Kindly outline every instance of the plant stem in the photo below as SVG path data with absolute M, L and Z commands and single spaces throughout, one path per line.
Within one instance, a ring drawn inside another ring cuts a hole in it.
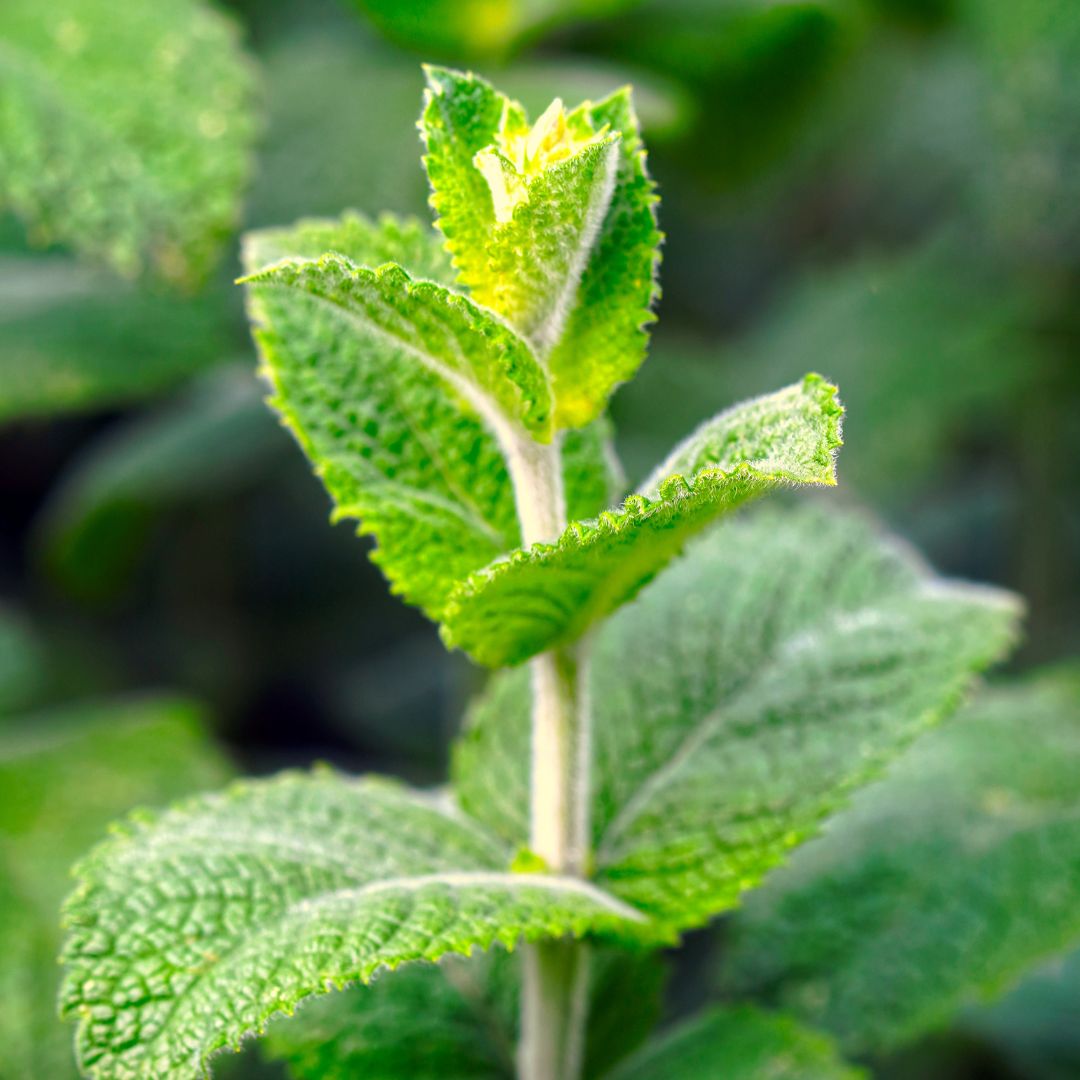
M 587 690 L 587 662 L 583 648 L 552 650 L 533 659 L 531 667 L 533 693 L 530 802 L 530 847 L 556 873 L 583 876 L 588 868 L 591 736 Z M 577 1080 L 581 1070 L 588 1002 L 588 956 L 586 946 L 570 941 L 549 941 L 525 946 L 518 1070 L 522 1080 Z M 508 454 L 524 544 L 554 541 L 566 525 L 559 446 L 545 446 L 523 438 L 515 441 Z

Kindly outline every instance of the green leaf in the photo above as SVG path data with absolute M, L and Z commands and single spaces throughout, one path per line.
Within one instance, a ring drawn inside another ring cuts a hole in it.
M 368 981 L 383 968 L 525 940 L 595 933 L 607 936 L 652 937 L 650 923 L 639 913 L 579 879 L 507 873 L 508 851 L 478 827 L 432 800 L 389 782 L 349 779 L 326 772 L 238 784 L 226 792 L 178 806 L 157 818 L 142 815 L 91 854 L 76 871 L 81 884 L 66 906 L 68 972 L 62 996 L 63 1012 L 79 1021 L 77 1045 L 83 1068 L 93 1077 L 202 1077 L 210 1055 L 262 1029 L 273 1015 L 291 1011 L 306 997 L 357 981 Z
M 60 947 L 59 912 L 62 898 L 70 888 L 70 864 L 100 836 L 107 823 L 137 803 L 173 799 L 224 781 L 228 771 L 204 734 L 200 709 L 175 699 L 149 698 L 141 700 L 87 703 L 5 720 L 0 725 L 0 976 L 4 1007 L 0 1012 L 1 1075 L 12 1080 L 67 1080 L 76 1076 L 70 1031 L 55 1015 L 60 973 L 55 960 Z
M 657 281 L 662 235 L 657 227 L 655 186 L 647 172 L 644 149 L 629 89 L 623 89 L 597 104 L 584 106 L 597 130 L 607 125 L 621 134 L 617 171 L 611 200 L 577 290 L 576 303 L 568 315 L 562 335 L 547 359 L 556 401 L 556 425 L 577 427 L 601 413 L 615 387 L 632 377 L 644 359 L 648 343 L 647 325 L 655 319 L 651 309 L 660 295 Z
M 195 298 L 177 297 L 116 282 L 114 275 L 85 266 L 68 257 L 48 256 L 0 256 L 0 292 L 6 297 L 0 319 L 0 424 L 19 418 L 50 415 L 118 404 L 153 395 L 196 373 L 223 362 L 235 349 L 230 314 L 218 295 L 209 292 Z
M 335 503 L 335 517 L 360 519 L 362 532 L 375 536 L 379 545 L 373 555 L 394 589 L 438 619 L 451 589 L 462 579 L 521 542 L 512 486 L 496 436 L 451 384 L 385 338 L 361 335 L 346 310 L 299 290 L 257 285 L 251 288 L 251 308 L 265 365 L 275 387 L 274 404 L 307 453 Z M 397 258 L 434 274 L 446 271 L 445 258 L 434 235 L 413 223 L 384 218 L 376 226 L 348 215 L 340 222 L 303 222 L 294 229 L 252 234 L 246 242 L 246 262 L 252 270 L 266 258 L 307 257 L 330 250 L 358 263 Z M 578 512 L 596 513 L 612 483 L 606 428 L 603 421 L 564 440 L 566 502 Z M 460 328 L 474 307 L 457 307 L 460 298 L 447 298 L 445 308 L 452 323 Z M 489 349 L 492 342 L 463 330 L 477 347 Z M 508 341 L 510 332 L 499 326 L 495 340 Z M 491 317 L 479 314 L 481 325 L 491 327 Z
M 477 77 L 442 69 L 428 69 L 429 86 L 421 127 L 429 150 L 425 161 L 433 188 L 432 203 L 463 283 L 477 301 L 499 312 L 533 343 L 538 355 L 546 360 L 554 382 L 557 427 L 581 427 L 601 414 L 614 387 L 631 376 L 644 358 L 652 305 L 658 293 L 656 278 L 661 237 L 656 225 L 654 188 L 645 168 L 645 156 L 628 88 L 595 105 L 588 101 L 567 114 L 558 98 L 530 130 L 524 110 Z
M 829 1038 L 819 1033 L 803 1028 L 789 1017 L 765 1013 L 746 1006 L 733 1008 L 708 1010 L 649 1044 L 610 1076 L 610 1080 L 700 1080 L 712 1076 L 722 1076 L 728 1080 L 854 1080 L 865 1075 L 863 1071 L 841 1062 Z
M 402 363 L 421 364 L 452 385 L 490 423 L 520 421 L 538 440 L 550 440 L 550 390 L 543 370 L 524 341 L 466 297 L 435 282 L 414 279 L 400 266 L 389 262 L 375 269 L 356 265 L 343 255 L 329 253 L 313 261 L 284 260 L 249 275 L 244 281 L 251 286 L 298 290 L 334 307 L 369 347 L 395 352 Z
M 419 125 L 426 149 L 423 161 L 432 189 L 430 204 L 436 215 L 435 224 L 443 235 L 462 283 L 467 286 L 483 277 L 486 261 L 486 244 L 496 221 L 491 191 L 484 176 L 474 163 L 475 156 L 495 143 L 502 117 L 511 103 L 489 83 L 478 76 L 436 67 L 424 67 L 428 85 L 424 95 L 424 105 Z
M 591 700 L 594 704 L 593 840 L 598 881 L 624 899 L 683 929 L 731 907 L 795 846 L 810 838 L 855 788 L 869 781 L 915 737 L 953 711 L 976 673 L 1005 652 L 1016 634 L 1017 604 L 1008 594 L 938 580 L 905 549 L 882 538 L 857 515 L 805 511 L 757 513 L 720 527 L 600 630 L 592 646 Z M 515 845 L 525 842 L 530 701 L 525 671 L 496 677 L 472 714 L 454 760 L 455 787 L 465 808 Z
M 374 222 L 355 212 L 347 212 L 336 218 L 304 218 L 290 226 L 264 229 L 246 234 L 244 240 L 244 262 L 249 273 L 285 259 L 316 259 L 329 252 L 337 252 L 357 264 L 374 267 L 394 262 L 404 267 L 416 278 L 449 284 L 452 280 L 452 270 L 448 256 L 431 230 L 415 219 L 383 214 Z
M 966 1004 L 1002 992 L 1033 966 L 1080 944 L 1080 800 L 1075 779 L 1080 771 L 1080 671 L 1053 672 L 985 694 L 953 723 L 918 745 L 881 782 L 860 794 L 851 807 L 756 895 L 737 919 L 726 985 L 763 991 L 838 1035 L 847 1046 L 862 1051 L 887 1049 L 944 1025 Z
M 421 1080 L 514 1080 L 521 978 L 519 956 L 498 948 L 468 958 L 448 957 L 437 966 L 410 966 L 367 987 L 354 988 L 313 1001 L 294 1017 L 271 1024 L 265 1046 L 271 1057 L 284 1060 L 297 1080 L 344 1080 L 358 1076 L 398 1077 Z M 658 1019 L 665 967 L 654 953 L 594 948 L 589 948 L 590 989 L 583 1075 L 586 1080 L 606 1075 L 612 1064 L 633 1051 L 648 1035 Z
M 840 407 L 833 386 L 812 374 L 796 385 L 735 407 L 708 422 L 684 442 L 624 506 L 593 521 L 573 522 L 554 545 L 537 544 L 474 573 L 455 590 L 443 615 L 443 635 L 447 645 L 462 648 L 481 663 L 494 667 L 520 663 L 540 651 L 575 641 L 595 622 L 629 601 L 701 528 L 747 501 L 783 484 L 835 484 L 833 455 L 840 444 Z
M 431 201 L 462 281 L 476 300 L 502 315 L 531 342 L 542 359 L 561 337 L 566 317 L 575 303 L 581 277 L 610 204 L 618 161 L 618 137 L 595 130 L 586 105 L 566 114 L 558 98 L 531 128 L 522 108 L 474 75 L 427 67 L 428 87 L 420 125 L 428 150 L 425 160 L 433 190 Z
M 584 143 L 578 152 L 532 176 L 523 175 L 502 152 L 483 151 L 498 182 L 490 181 L 494 191 L 520 191 L 521 204 L 513 205 L 509 193 L 495 200 L 496 220 L 485 248 L 486 256 L 482 274 L 473 276 L 468 283 L 473 298 L 500 314 L 531 342 L 538 356 L 545 359 L 562 339 L 568 314 L 576 305 L 582 273 L 588 263 L 611 201 L 619 155 L 617 138 L 609 136 Z M 578 366 L 591 367 L 591 356 L 578 354 Z M 499 207 L 507 205 L 505 218 L 499 216 Z
M 253 79 L 234 24 L 214 8 L 192 0 L 143 7 L 104 0 L 61 0 L 44 6 L 31 0 L 5 0 L 0 15 L 0 200 L 23 218 L 37 242 L 64 242 L 82 253 L 103 258 L 127 276 L 146 270 L 184 285 L 202 279 L 237 220 L 240 193 L 248 174 L 256 124 L 252 113 Z

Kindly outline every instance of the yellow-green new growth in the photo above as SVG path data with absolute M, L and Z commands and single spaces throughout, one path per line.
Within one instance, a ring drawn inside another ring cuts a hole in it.
M 568 115 L 561 99 L 556 98 L 530 128 L 523 110 L 516 103 L 506 102 L 494 145 L 477 152 L 473 161 L 484 176 L 491 191 L 496 222 L 503 224 L 510 221 L 517 207 L 528 199 L 529 183 L 542 172 L 569 159 L 587 146 L 607 134 L 608 124 L 596 133 L 584 108 L 580 107 Z

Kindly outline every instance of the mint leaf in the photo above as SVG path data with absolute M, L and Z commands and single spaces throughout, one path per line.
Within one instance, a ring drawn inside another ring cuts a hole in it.
M 550 392 L 545 374 L 525 342 L 468 298 L 434 282 L 413 279 L 404 268 L 390 262 L 374 269 L 354 264 L 344 255 L 329 253 L 315 260 L 285 260 L 251 274 L 244 281 L 257 289 L 256 295 L 273 288 L 298 290 L 332 307 L 340 316 L 343 330 L 350 329 L 364 339 L 368 347 L 396 352 L 401 363 L 421 364 L 449 384 L 493 425 L 517 420 L 543 442 L 550 438 Z
M 238 217 L 240 192 L 247 178 L 256 123 L 252 114 L 253 76 L 233 23 L 214 8 L 194 0 L 183 0 L 146 9 L 105 0 L 63 0 L 44 6 L 29 0 L 4 0 L 0 22 L 0 200 L 25 221 L 34 239 L 41 243 L 63 242 L 81 253 L 103 258 L 126 276 L 149 270 L 170 281 L 188 285 L 203 278 Z
M 474 161 L 476 155 L 494 144 L 504 112 L 512 103 L 483 78 L 443 68 L 426 66 L 427 87 L 419 126 L 426 148 L 423 161 L 432 189 L 430 204 L 436 215 L 435 224 L 443 235 L 462 284 L 469 287 L 483 278 L 486 265 L 486 246 L 495 222 L 494 204 L 488 182 Z
M 379 545 L 372 557 L 383 569 L 395 590 L 437 619 L 451 591 L 460 580 L 521 543 L 513 489 L 496 436 L 449 382 L 384 339 L 362 336 L 344 311 L 302 291 L 253 285 L 250 302 L 265 367 L 276 389 L 272 402 L 298 439 L 335 502 L 335 517 L 360 519 L 362 532 L 375 536 Z M 375 225 L 354 214 L 336 222 L 300 222 L 294 229 L 261 231 L 246 238 L 245 259 L 251 269 L 266 259 L 307 258 L 330 250 L 357 263 L 399 259 L 433 276 L 446 272 L 446 259 L 433 232 L 386 216 Z M 564 437 L 564 467 L 567 507 L 576 513 L 592 514 L 605 504 L 614 479 L 605 420 Z
M 835 397 L 836 388 L 813 374 L 794 386 L 735 407 L 706 423 L 680 447 L 621 509 L 601 515 L 596 521 L 573 522 L 554 545 L 537 544 L 474 573 L 455 590 L 443 614 L 443 638 L 449 646 L 462 648 L 479 662 L 494 667 L 519 663 L 541 651 L 575 641 L 594 623 L 627 602 L 682 548 L 688 538 L 718 517 L 749 500 L 783 484 L 835 484 L 833 456 L 840 443 L 841 407 Z
M 1017 603 L 1006 594 L 943 582 L 855 515 L 806 511 L 760 513 L 724 525 L 704 540 L 598 632 L 592 647 L 595 762 L 593 818 L 597 879 L 618 896 L 683 929 L 730 907 L 792 848 L 810 838 L 855 788 L 869 781 L 917 735 L 953 711 L 976 673 L 1003 654 L 1016 633 Z M 525 842 L 530 697 L 524 671 L 497 676 L 474 709 L 454 760 L 455 785 L 464 807 L 514 844 Z
M 577 291 L 576 302 L 567 317 L 561 337 L 546 359 L 556 399 L 556 425 L 576 427 L 599 415 L 616 386 L 632 377 L 643 362 L 648 344 L 647 327 L 655 318 L 651 310 L 660 293 L 657 281 L 662 235 L 657 227 L 655 186 L 647 173 L 644 148 L 628 87 L 595 104 L 584 105 L 597 131 L 606 126 L 621 134 L 613 194 Z
M 802 1016 L 835 1032 L 853 1050 L 872 1051 L 890 1048 L 946 1024 L 962 1006 L 1005 990 L 1026 970 L 1080 944 L 1080 917 L 1074 900 L 1080 875 L 1080 802 L 1075 783 L 1080 767 L 1080 670 L 1053 671 L 985 693 L 953 723 L 914 747 L 881 782 L 861 793 L 848 810 L 754 895 L 738 918 L 725 983 L 778 998 Z
M 265 1045 L 270 1057 L 285 1061 L 296 1080 L 340 1080 L 369 1075 L 407 1080 L 515 1080 L 515 1048 L 518 1037 L 521 975 L 519 955 L 499 948 L 467 958 L 447 957 L 437 965 L 412 965 L 370 984 L 314 1000 L 291 1018 L 271 1024 Z M 629 1054 L 646 1039 L 659 1017 L 665 966 L 654 953 L 591 947 L 589 955 L 590 986 L 583 1080 L 605 1076 L 613 1063 Z
M 290 226 L 262 229 L 244 235 L 244 263 L 249 273 L 285 259 L 315 259 L 329 252 L 336 252 L 360 265 L 375 267 L 388 263 L 399 263 L 415 278 L 451 284 L 452 274 L 449 258 L 430 229 L 415 219 L 383 214 L 375 222 L 351 210 L 336 218 L 304 218 Z
M 530 341 L 543 358 L 560 339 L 567 315 L 576 303 L 578 286 L 610 204 L 617 171 L 619 137 L 594 128 L 586 105 L 567 114 L 558 98 L 531 127 L 522 108 L 477 77 L 445 69 L 427 68 L 428 86 L 420 126 L 429 151 L 425 160 L 433 191 L 431 202 L 463 283 L 477 301 L 500 313 Z
M 0 990 L 5 1004 L 0 1013 L 0 1036 L 4 1049 L 0 1072 L 6 1077 L 63 1080 L 77 1076 L 70 1030 L 55 1015 L 60 973 L 55 960 L 60 948 L 59 909 L 70 886 L 70 866 L 100 835 L 110 821 L 142 802 L 173 799 L 224 781 L 228 770 L 204 734 L 201 711 L 190 703 L 165 697 L 138 700 L 95 702 L 4 718 L 0 725 L 0 953 Z
M 650 1043 L 610 1076 L 610 1080 L 697 1080 L 709 1076 L 722 1076 L 727 1080 L 853 1080 L 865 1076 L 863 1071 L 841 1062 L 827 1036 L 802 1027 L 789 1017 L 765 1013 L 749 1007 L 741 1007 L 708 1010 Z
M 158 817 L 142 815 L 91 854 L 77 870 L 80 885 L 66 906 L 68 972 L 62 996 L 63 1013 L 79 1021 L 77 1045 L 83 1068 L 96 1076 L 202 1078 L 210 1055 L 258 1031 L 278 1012 L 290 1012 L 306 997 L 357 981 L 368 981 L 382 968 L 525 940 L 595 933 L 609 936 L 652 937 L 645 917 L 589 884 L 575 879 L 507 873 L 508 851 L 475 825 L 424 797 L 389 782 L 348 779 L 326 771 L 238 784 L 226 792 L 182 804 Z
M 425 160 L 433 190 L 431 201 L 462 281 L 477 301 L 501 313 L 531 341 L 553 376 L 556 400 L 556 427 L 579 427 L 600 416 L 614 387 L 632 375 L 644 357 L 652 305 L 658 293 L 655 281 L 661 237 L 656 224 L 654 187 L 646 172 L 644 153 L 629 90 L 622 90 L 596 105 L 588 101 L 566 114 L 558 98 L 531 128 L 521 107 L 474 75 L 429 68 L 426 103 L 420 125 L 429 151 Z
M 484 271 L 470 282 L 470 293 L 479 302 L 500 313 L 530 341 L 538 355 L 545 359 L 562 337 L 568 313 L 576 304 L 581 275 L 588 262 L 611 200 L 618 159 L 618 138 L 606 137 L 584 142 L 573 155 L 529 176 L 500 150 L 481 151 L 493 193 L 496 218 L 487 246 Z M 542 116 L 531 131 L 526 127 L 517 136 L 518 141 L 531 141 L 546 118 Z

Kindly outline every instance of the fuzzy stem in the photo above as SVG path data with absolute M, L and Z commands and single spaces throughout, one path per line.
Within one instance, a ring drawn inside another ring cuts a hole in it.
M 582 649 L 556 649 L 535 657 L 531 664 L 533 696 L 530 803 L 530 845 L 553 872 L 583 876 L 588 865 L 591 736 L 586 685 L 588 669 Z M 525 946 L 518 1070 L 521 1080 L 577 1080 L 581 1069 L 587 1013 L 588 957 L 586 946 L 571 941 L 552 941 Z M 521 438 L 507 448 L 524 544 L 555 541 L 566 524 L 559 445 L 546 446 Z

